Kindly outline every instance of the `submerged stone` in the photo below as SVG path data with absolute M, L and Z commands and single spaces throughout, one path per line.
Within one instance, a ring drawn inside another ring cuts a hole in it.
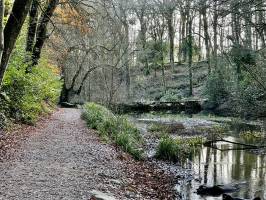
M 242 198 L 236 198 L 231 196 L 227 194 L 223 194 L 223 200 L 246 200 Z M 257 197 L 252 200 L 261 200 L 261 198 Z
M 91 200 L 116 200 L 115 197 L 114 198 L 111 194 L 107 194 L 97 190 L 93 190 L 92 192 L 91 190 L 91 196 L 92 194 Z
M 238 188 L 233 186 L 217 185 L 212 187 L 204 186 L 206 185 L 201 185 L 197 190 L 197 194 L 200 195 L 204 195 L 217 196 L 221 195 L 225 193 L 229 193 L 234 192 L 238 190 Z

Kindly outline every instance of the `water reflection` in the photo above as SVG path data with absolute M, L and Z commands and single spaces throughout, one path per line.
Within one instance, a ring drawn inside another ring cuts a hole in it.
M 221 151 L 214 148 L 210 148 L 204 147 L 185 162 L 184 167 L 195 173 L 195 179 L 191 180 L 186 180 L 180 185 L 178 185 L 176 189 L 181 192 L 181 194 L 185 200 L 221 200 L 222 196 L 216 197 L 203 197 L 196 194 L 195 192 L 198 187 L 203 184 L 211 186 L 219 184 L 238 184 L 241 188 L 240 190 L 232 194 L 232 196 L 242 198 L 251 199 L 258 196 L 265 200 L 266 200 L 266 155 L 258 155 L 251 153 L 246 150 L 239 150 Z M 184 118 L 184 116 L 179 116 L 175 115 L 171 116 L 160 116 L 155 114 L 151 115 L 131 115 L 131 119 L 141 130 L 144 135 L 148 134 L 147 128 L 147 124 L 158 122 L 168 122 L 177 121 L 187 125 L 190 127 L 203 125 L 206 126 L 211 126 L 208 120 L 206 120 L 199 118 Z M 244 147 L 236 144 L 232 144 L 224 142 L 216 143 L 216 148 L 225 150 L 228 149 L 240 149 Z M 248 127 L 243 126 L 246 124 L 241 124 L 241 128 L 245 130 L 257 130 L 257 126 L 251 126 L 249 123 Z M 243 143 L 238 137 L 228 137 L 224 140 Z M 265 121 L 264 130 L 266 130 L 266 119 Z
M 266 199 L 266 155 L 258 155 L 250 153 L 244 150 L 230 151 L 222 151 L 207 147 L 205 147 L 197 154 L 192 157 L 192 162 L 190 161 L 186 162 L 185 167 L 193 170 L 198 178 L 189 182 L 185 183 L 181 186 L 181 190 L 183 194 L 183 199 L 195 200 L 200 199 L 212 200 L 221 199 L 221 197 L 202 197 L 195 194 L 195 190 L 200 186 L 198 185 L 205 184 L 211 186 L 218 184 L 239 184 L 241 188 L 239 191 L 232 194 L 233 196 L 238 197 L 250 199 L 259 196 L 262 198 Z M 236 145 L 223 142 L 217 143 L 217 147 L 221 149 L 236 148 Z M 230 137 L 226 140 L 236 141 L 236 138 Z

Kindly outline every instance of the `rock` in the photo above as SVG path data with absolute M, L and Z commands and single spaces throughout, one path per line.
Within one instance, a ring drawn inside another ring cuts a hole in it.
M 223 200 L 245 200 L 241 198 L 235 198 L 227 194 L 223 194 Z M 252 200 L 261 200 L 261 198 L 257 197 Z
M 2 113 L 0 113 L 0 130 L 5 128 L 5 127 L 7 124 L 7 117 Z
M 77 105 L 76 104 L 72 104 L 68 102 L 62 102 L 60 103 L 61 107 L 66 108 L 77 108 Z
M 218 196 L 223 194 L 226 193 L 234 192 L 238 190 L 239 189 L 233 186 L 218 185 L 211 187 L 206 186 L 202 185 L 197 189 L 197 194 L 199 195 L 203 195 Z
M 91 190 L 91 196 L 92 194 L 91 200 L 116 200 L 115 197 L 111 196 L 113 195 L 107 194 L 97 190 L 93 190 L 92 192 Z
M 112 179 L 111 178 L 110 183 L 117 185 L 122 185 L 122 182 L 120 180 Z
M 224 194 L 223 193 L 222 199 L 225 200 L 243 200 L 243 199 L 231 197 L 230 195 Z
M 135 193 L 130 191 L 126 191 L 125 195 L 127 198 L 131 198 L 135 199 L 136 198 L 136 194 Z

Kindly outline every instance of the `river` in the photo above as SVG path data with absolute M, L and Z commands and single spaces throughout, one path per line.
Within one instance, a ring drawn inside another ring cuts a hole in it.
M 201 185 L 211 186 L 220 184 L 225 185 L 237 186 L 239 190 L 229 195 L 236 197 L 246 199 L 251 199 L 255 197 L 261 197 L 262 199 L 266 199 L 266 155 L 263 153 L 257 153 L 246 150 L 241 150 L 241 145 L 224 142 L 217 142 L 214 148 L 201 146 L 202 148 L 185 161 L 177 164 L 160 161 L 153 161 L 164 168 L 168 165 L 170 170 L 176 165 L 175 174 L 180 177 L 180 170 L 187 175 L 182 177 L 177 181 L 176 188 L 182 198 L 186 200 L 221 200 L 222 196 L 211 197 L 213 196 L 201 196 L 196 194 L 197 188 Z M 148 127 L 154 123 L 174 123 L 172 124 L 183 123 L 185 128 L 190 130 L 205 127 L 209 127 L 222 123 L 217 123 L 217 119 L 188 116 L 168 115 L 158 115 L 154 114 L 134 115 L 130 115 L 130 119 L 137 125 L 145 137 L 147 143 L 149 143 L 148 147 L 146 150 L 148 156 L 152 157 L 158 144 L 158 140 L 150 140 Z M 228 129 L 228 132 L 224 138 L 227 141 L 244 143 L 234 131 Z M 174 138 L 179 136 L 173 135 Z

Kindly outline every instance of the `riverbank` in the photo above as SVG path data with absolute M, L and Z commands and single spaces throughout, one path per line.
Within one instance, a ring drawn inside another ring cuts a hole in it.
M 85 124 L 80 118 L 81 112 L 76 109 L 60 109 L 49 118 L 43 120 L 34 127 L 26 127 L 19 131 L 19 136 L 14 140 L 10 139 L 18 133 L 11 133 L 10 136 L 1 142 L 3 151 L 6 156 L 1 155 L 0 172 L 1 183 L 0 184 L 0 197 L 4 199 L 61 199 L 90 199 L 94 196 L 107 196 L 108 198 L 121 199 L 176 199 L 174 188 L 175 182 L 174 176 L 150 163 L 141 161 L 137 162 L 128 155 L 122 152 L 112 144 L 103 143 L 95 131 L 88 129 Z

